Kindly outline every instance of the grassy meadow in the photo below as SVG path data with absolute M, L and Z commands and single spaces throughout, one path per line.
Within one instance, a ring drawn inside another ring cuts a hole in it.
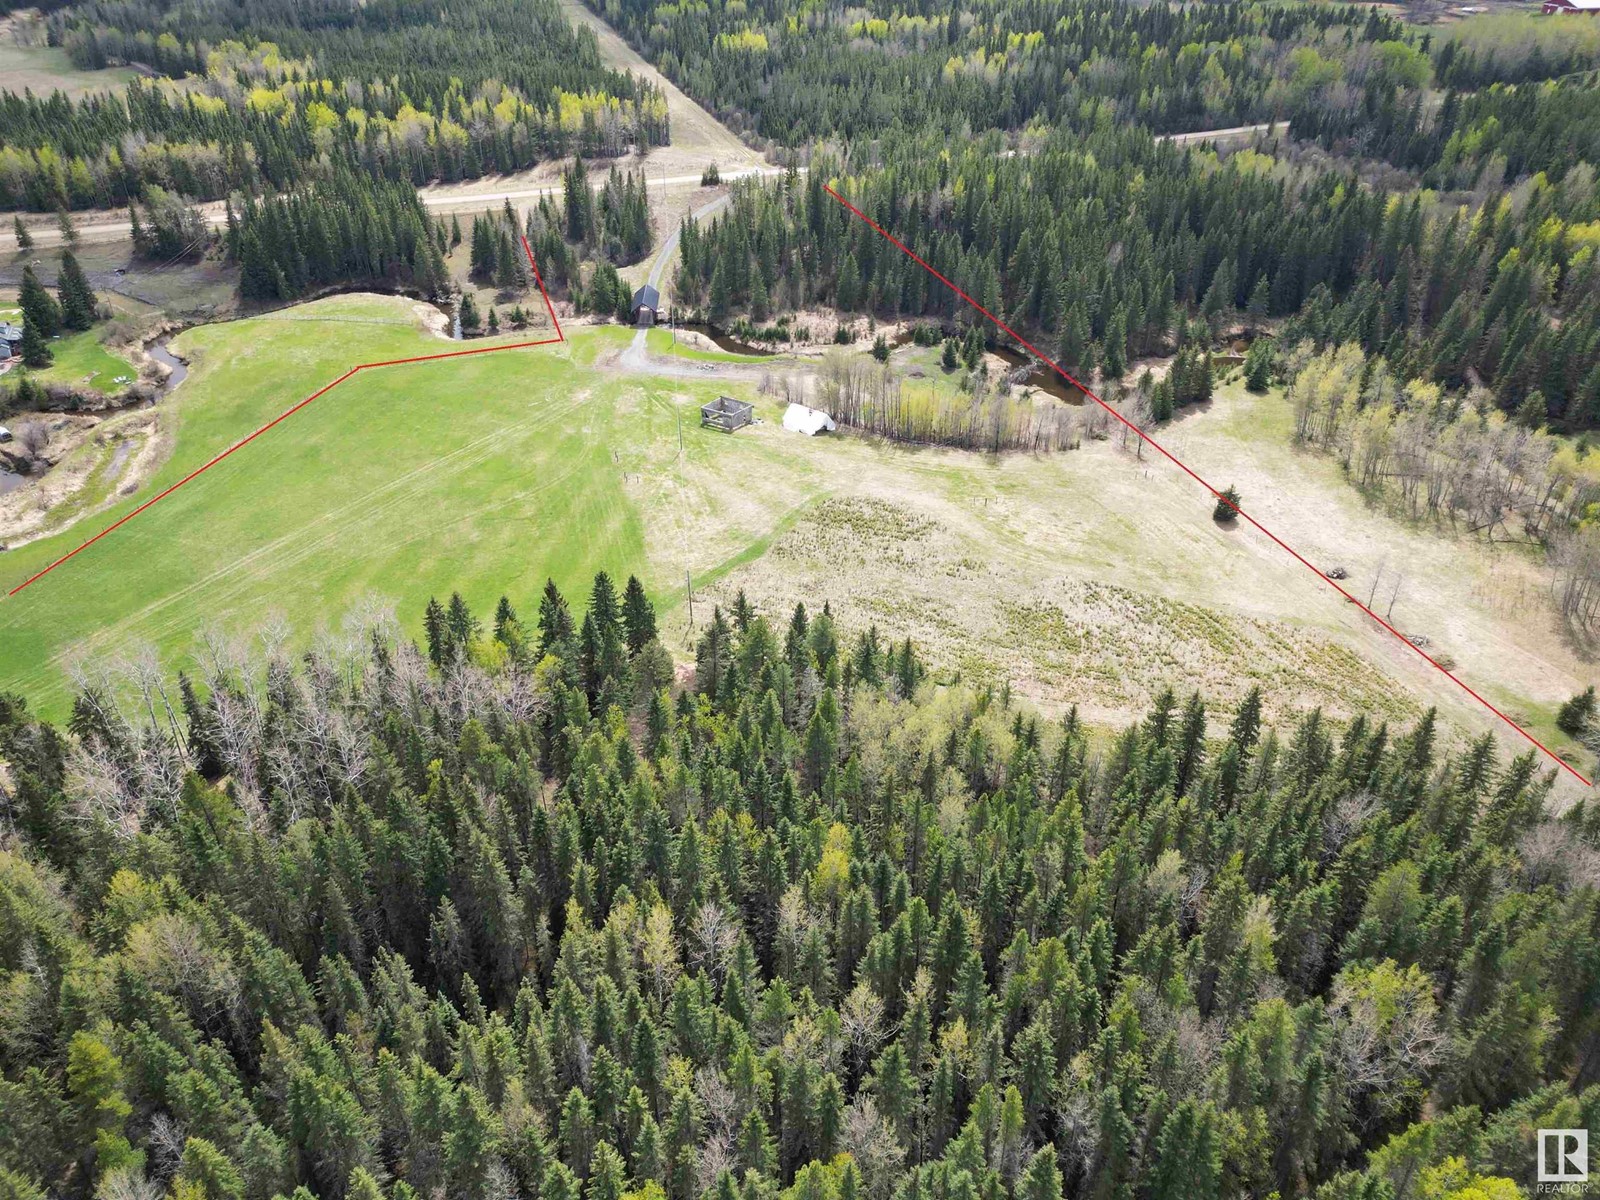
M 627 336 L 614 330 L 580 332 L 567 344 L 361 373 L 16 597 L 0 602 L 0 688 L 21 690 L 47 711 L 62 712 L 64 672 L 72 661 L 116 657 L 148 642 L 170 661 L 181 661 L 202 628 L 253 626 L 261 613 L 281 614 L 294 629 L 310 631 L 375 596 L 391 601 L 412 629 L 428 595 L 458 589 L 485 614 L 503 592 L 530 610 L 547 575 L 570 587 L 601 569 L 644 574 L 658 588 L 683 575 L 671 542 L 654 572 L 645 551 L 646 516 L 654 509 L 707 503 L 692 485 L 659 486 L 645 482 L 678 457 L 677 405 L 699 404 L 717 388 L 674 382 L 670 394 L 584 369 L 598 350 Z M 421 332 L 403 300 L 335 298 L 295 310 L 294 319 L 264 319 L 192 329 L 177 344 L 195 369 L 175 398 L 176 451 L 143 489 L 62 534 L 0 556 L 0 582 L 13 586 L 345 370 L 349 363 L 448 350 L 450 345 Z M 764 531 L 734 523 L 695 535 L 691 567 L 736 553 Z M 686 471 L 734 445 L 685 421 Z
M 171 668 L 185 665 L 206 628 L 244 634 L 281 620 L 300 645 L 377 597 L 417 636 L 426 598 L 459 590 L 485 619 L 502 593 L 531 621 L 547 576 L 573 594 L 599 569 L 640 575 L 661 609 L 663 640 L 686 656 L 696 636 L 683 603 L 685 574 L 694 578 L 697 624 L 740 589 L 778 620 L 796 600 L 831 604 L 848 633 L 876 623 L 884 637 L 913 637 L 943 679 L 1009 682 L 1049 710 L 1077 703 L 1089 721 L 1111 725 L 1139 714 L 1159 687 L 1202 688 L 1222 713 L 1259 684 L 1275 720 L 1317 703 L 1337 718 L 1363 709 L 1404 724 L 1435 704 L 1455 727 L 1474 733 L 1495 725 L 1472 702 L 1258 533 L 1213 522 L 1211 500 L 1179 472 L 1112 439 L 1069 453 L 991 455 L 902 445 L 855 436 L 804 438 L 781 429 L 781 401 L 709 371 L 703 380 L 629 374 L 619 361 L 631 329 L 575 328 L 566 344 L 361 373 L 13 599 L 0 600 L 0 690 L 20 690 L 49 715 L 64 714 L 73 663 L 109 664 L 151 645 Z M 1531 556 L 1404 525 L 1364 503 L 1331 460 L 1292 448 L 1288 405 L 1226 384 L 1207 411 L 1189 411 L 1161 431 L 1162 441 L 1218 485 L 1237 484 L 1250 511 L 1320 564 L 1345 565 L 1357 592 L 1401 578 L 1390 617 L 1457 661 L 1462 679 L 1540 730 L 1589 673 L 1554 627 L 1542 570 Z M 174 453 L 138 491 L 60 535 L 0 555 L 0 585 L 9 588 L 356 363 L 448 350 L 403 299 L 336 297 L 267 317 L 189 330 L 176 346 L 194 367 L 166 414 Z M 696 406 L 723 391 L 755 401 L 759 423 L 732 436 L 701 430 Z
M 54 361 L 50 367 L 27 372 L 39 382 L 55 382 L 80 385 L 110 394 L 120 391 L 123 385 L 114 382 L 120 376 L 136 377 L 137 371 L 128 360 L 112 352 L 99 341 L 98 329 L 62 335 L 49 343 Z
M 0 87 L 19 93 L 29 89 L 42 96 L 61 90 L 74 99 L 90 93 L 121 90 L 140 73 L 130 68 L 111 68 L 104 70 L 82 70 L 72 64 L 65 50 L 47 45 L 22 45 L 7 29 L 0 33 Z

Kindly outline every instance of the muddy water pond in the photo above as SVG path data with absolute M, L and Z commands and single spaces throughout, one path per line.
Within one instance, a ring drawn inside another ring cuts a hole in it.
M 748 356 L 769 357 L 774 355 L 773 351 L 763 349 L 738 339 L 708 323 L 692 322 L 678 324 L 675 329 L 699 333 L 707 337 L 725 352 Z
M 22 486 L 26 481 L 27 477 L 12 471 L 0 469 L 0 495 L 4 495 Z
M 1079 406 L 1085 403 L 1085 396 L 1069 383 L 1050 365 L 1039 362 L 1026 354 L 1007 346 L 992 345 L 986 348 L 1013 368 L 1032 367 L 1019 381 L 1023 385 L 1036 388 L 1068 404 Z

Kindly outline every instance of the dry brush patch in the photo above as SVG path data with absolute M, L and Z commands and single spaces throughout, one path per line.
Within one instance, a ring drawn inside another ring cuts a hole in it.
M 1137 715 L 1163 686 L 1202 690 L 1225 706 L 1236 704 L 1253 685 L 1260 685 L 1275 716 L 1318 704 L 1340 718 L 1362 710 L 1400 721 L 1416 715 L 1422 706 L 1369 669 L 1353 650 L 1315 632 L 1282 622 L 1212 609 L 1060 570 L 1042 573 L 974 542 L 933 506 L 920 511 L 901 500 L 859 494 L 831 497 L 813 506 L 763 557 L 713 586 L 706 597 L 726 606 L 740 589 L 763 611 L 780 614 L 795 594 L 828 599 L 845 628 L 852 632 L 875 624 L 886 637 L 911 637 L 938 672 L 976 683 L 1011 681 L 1019 690 L 1052 709 L 1075 703 L 1098 720 Z

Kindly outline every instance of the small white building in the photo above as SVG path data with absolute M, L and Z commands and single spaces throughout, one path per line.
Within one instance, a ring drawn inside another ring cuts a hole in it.
M 823 431 L 832 431 L 837 428 L 836 423 L 826 412 L 797 403 L 789 403 L 782 421 L 785 429 L 811 436 Z
M 13 434 L 5 427 L 0 425 L 0 444 L 10 443 L 13 439 Z

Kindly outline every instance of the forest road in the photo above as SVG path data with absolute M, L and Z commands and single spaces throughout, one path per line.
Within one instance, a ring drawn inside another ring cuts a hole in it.
M 594 32 L 603 63 L 612 68 L 626 71 L 660 90 L 666 101 L 671 129 L 671 145 L 652 150 L 648 157 L 650 167 L 682 170 L 685 160 L 701 167 L 714 160 L 723 170 L 763 164 L 762 156 L 743 142 L 733 131 L 682 91 L 658 69 L 638 54 L 610 24 L 579 0 L 560 0 L 562 8 L 572 22 Z
M 729 378 L 754 379 L 759 373 L 733 364 L 733 370 L 708 371 L 707 368 L 728 368 L 730 364 L 676 361 L 652 358 L 648 353 L 647 344 L 648 327 L 639 327 L 629 345 L 617 358 L 618 365 L 630 372 L 664 374 L 682 377 L 704 378 L 712 374 Z M 659 291 L 666 269 L 676 254 L 681 238 L 681 223 L 662 244 L 652 263 L 647 283 Z M 696 222 L 712 215 L 727 205 L 730 197 L 723 195 L 693 211 L 690 215 Z

